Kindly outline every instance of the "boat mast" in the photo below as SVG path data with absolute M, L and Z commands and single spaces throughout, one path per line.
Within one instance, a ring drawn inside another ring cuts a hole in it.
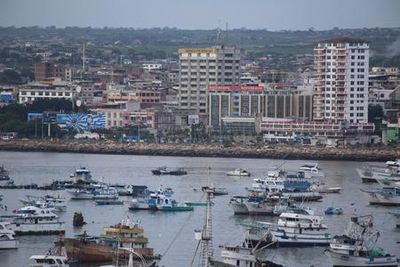
M 210 265 L 211 260 L 213 256 L 212 230 L 212 224 L 211 203 L 212 191 L 209 187 L 206 191 L 207 195 L 206 217 L 205 224 L 202 233 L 201 240 L 201 244 L 202 248 L 200 258 L 201 259 L 200 266 L 203 267 L 209 267 Z M 209 166 L 208 171 L 208 180 L 210 176 L 210 170 L 211 168 Z

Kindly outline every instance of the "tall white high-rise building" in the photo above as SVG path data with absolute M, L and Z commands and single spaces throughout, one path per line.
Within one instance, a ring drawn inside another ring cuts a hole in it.
M 317 121 L 345 122 L 354 123 L 364 123 L 368 122 L 368 80 L 369 58 L 369 43 L 356 39 L 344 37 L 320 42 L 314 50 L 314 55 L 315 79 L 313 119 Z
M 221 45 L 208 48 L 185 48 L 179 49 L 179 56 L 180 74 L 178 96 L 179 108 L 194 110 L 200 116 L 207 114 L 207 91 L 209 85 L 222 85 L 239 84 L 240 80 L 240 70 L 241 50 L 234 47 Z

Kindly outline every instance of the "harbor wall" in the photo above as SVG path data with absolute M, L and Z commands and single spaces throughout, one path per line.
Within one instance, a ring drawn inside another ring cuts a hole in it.
M 206 157 L 256 158 L 287 159 L 318 160 L 343 160 L 366 161 L 380 161 L 393 160 L 400 157 L 400 148 L 387 147 L 383 146 L 375 147 L 322 148 L 307 146 L 284 145 L 262 146 L 236 146 L 224 147 L 220 145 L 190 144 L 164 144 L 142 143 L 124 143 L 109 141 L 87 141 L 65 140 L 16 140 L 0 141 L 0 150 L 7 151 L 63 152 L 74 153 L 122 154 L 133 155 L 181 156 Z

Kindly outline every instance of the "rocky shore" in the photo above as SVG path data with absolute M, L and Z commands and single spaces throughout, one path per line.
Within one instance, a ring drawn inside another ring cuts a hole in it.
M 217 157 L 248 158 L 294 159 L 311 160 L 337 160 L 380 161 L 393 160 L 400 157 L 400 148 L 386 147 L 363 147 L 341 148 L 321 148 L 305 146 L 281 145 L 252 147 L 246 146 L 238 146 L 224 147 L 220 145 L 190 144 L 172 144 L 122 143 L 110 141 L 85 141 L 63 140 L 13 140 L 9 141 L 0 141 L 0 150 L 7 151 L 26 151 L 49 152 L 88 153 L 111 154 L 148 155 L 171 156 Z

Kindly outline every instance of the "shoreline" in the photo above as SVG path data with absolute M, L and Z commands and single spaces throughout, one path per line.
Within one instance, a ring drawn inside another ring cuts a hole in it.
M 111 141 L 87 141 L 65 140 L 22 140 L 17 139 L 8 141 L 0 141 L 0 151 L 41 152 L 78 153 L 103 154 L 138 155 L 169 156 L 212 157 L 237 158 L 254 158 L 277 159 L 300 160 L 335 160 L 380 161 L 394 160 L 400 157 L 400 148 L 376 147 L 331 148 L 320 148 L 304 146 L 277 145 L 261 147 L 236 146 L 226 147 L 219 145 L 191 144 L 171 144 L 137 143 L 123 143 Z

